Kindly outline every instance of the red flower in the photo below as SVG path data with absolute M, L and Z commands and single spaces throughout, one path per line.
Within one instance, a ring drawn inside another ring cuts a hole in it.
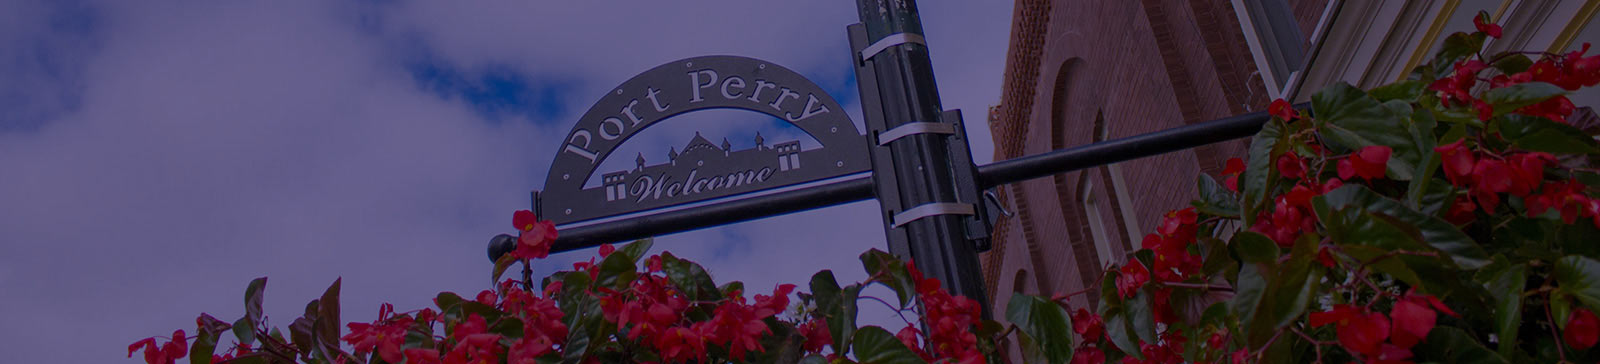
M 1565 325 L 1562 336 L 1566 344 L 1577 350 L 1585 350 L 1594 345 L 1600 340 L 1600 321 L 1593 313 L 1586 309 L 1582 308 L 1576 308 L 1570 313 L 1568 321 Z
M 1386 164 L 1393 150 L 1388 146 L 1375 145 L 1362 148 L 1339 162 L 1337 166 L 1338 172 L 1341 179 L 1348 180 L 1357 175 L 1370 181 L 1385 177 Z
M 1473 22 L 1478 31 L 1484 33 L 1490 37 L 1499 38 L 1502 36 L 1502 29 L 1500 25 L 1492 23 L 1487 12 L 1480 12 L 1478 16 L 1474 17 Z
M 706 340 L 701 333 L 681 326 L 676 326 L 668 329 L 662 334 L 656 337 L 655 344 L 664 362 L 691 362 L 705 358 L 706 352 Z
M 412 348 L 404 350 L 405 362 L 409 364 L 440 364 L 440 353 L 435 349 Z
M 1592 199 L 1583 194 L 1585 187 L 1582 183 L 1575 180 L 1570 180 L 1566 183 L 1556 182 L 1549 182 L 1544 185 L 1540 194 L 1531 197 L 1526 200 L 1526 206 L 1529 216 L 1536 216 L 1541 215 L 1550 208 L 1559 208 L 1561 218 L 1567 225 L 1575 222 L 1577 218 L 1585 214 L 1594 214 L 1588 211 Z
M 1536 104 L 1525 106 L 1516 110 L 1517 113 L 1526 115 L 1546 118 L 1556 122 L 1565 123 L 1567 118 L 1575 109 L 1575 105 L 1564 95 L 1559 95 L 1540 102 Z
M 1331 323 L 1336 324 L 1336 333 L 1339 341 L 1342 346 L 1353 353 L 1358 353 L 1371 356 L 1379 354 L 1380 346 L 1388 337 L 1390 333 L 1390 323 L 1388 318 L 1382 314 L 1369 312 L 1364 308 L 1347 304 L 1336 304 L 1331 311 L 1311 313 L 1309 317 L 1309 324 L 1313 327 L 1319 327 Z
M 1476 219 L 1475 210 L 1475 206 L 1467 196 L 1459 196 L 1451 204 L 1444 217 L 1449 222 L 1457 226 L 1466 225 Z
M 1280 118 L 1286 121 L 1291 121 L 1298 118 L 1298 113 L 1293 109 L 1291 104 L 1285 100 L 1280 98 L 1273 101 L 1269 106 L 1269 114 Z
M 1225 163 L 1225 167 L 1222 173 L 1225 177 L 1224 184 L 1228 189 L 1234 192 L 1238 192 L 1238 186 L 1237 182 L 1240 174 L 1245 171 L 1246 167 L 1242 159 L 1236 157 L 1230 159 Z
M 921 333 L 914 325 L 908 324 L 908 326 L 898 331 L 895 336 L 901 343 L 925 361 L 933 361 L 933 358 L 922 349 L 919 340 Z
M 1440 153 L 1446 177 L 1452 184 L 1459 187 L 1468 184 L 1476 162 L 1475 154 L 1465 145 L 1466 138 L 1455 142 L 1434 148 L 1435 152 Z
M 181 358 L 187 355 L 187 348 L 186 335 L 183 330 L 177 330 L 172 334 L 171 341 L 163 344 L 158 348 L 154 337 L 142 339 L 128 346 L 128 357 L 131 358 L 133 353 L 142 349 L 144 353 L 145 360 L 147 364 L 170 364 L 174 363 L 176 359 Z
M 1094 314 L 1083 308 L 1081 308 L 1071 316 L 1074 331 L 1082 336 L 1085 341 L 1091 342 L 1098 341 L 1104 333 L 1104 325 L 1102 319 L 1099 315 Z
M 1304 177 L 1306 172 L 1306 167 L 1303 160 L 1292 152 L 1283 154 L 1277 159 L 1276 164 L 1279 172 L 1283 177 L 1299 179 Z
M 1549 154 L 1541 152 L 1531 152 L 1512 155 L 1506 159 L 1512 173 L 1512 184 L 1508 190 L 1511 194 L 1521 197 L 1527 197 L 1532 190 L 1540 185 L 1544 176 L 1544 167 L 1546 163 L 1556 163 L 1555 157 Z
M 1436 323 L 1437 313 L 1426 305 L 1412 300 L 1397 301 L 1390 314 L 1393 319 L 1391 338 L 1392 342 L 1401 348 L 1408 349 L 1427 336 Z
M 1070 363 L 1071 364 L 1104 364 L 1106 359 L 1104 353 L 1097 348 L 1087 347 L 1075 352 Z
M 1489 104 L 1480 100 L 1473 100 L 1472 105 L 1477 114 L 1478 119 L 1481 121 L 1487 121 L 1493 117 L 1494 107 Z
M 358 354 L 376 351 L 385 361 L 397 362 L 402 359 L 401 347 L 405 338 L 405 331 L 414 322 L 408 317 L 392 317 L 393 308 L 391 304 L 385 303 L 381 305 L 378 319 L 371 323 L 350 323 L 346 326 L 351 331 L 340 339 L 351 345 Z
M 598 255 L 602 258 L 608 257 L 611 254 L 616 250 L 614 246 L 608 243 L 606 244 L 601 244 L 598 250 Z
M 1328 268 L 1334 268 L 1337 264 L 1330 252 L 1330 249 L 1325 246 L 1319 249 L 1317 259 L 1320 264 Z
M 514 213 L 513 224 L 519 231 L 518 247 L 509 254 L 517 259 L 542 259 L 547 257 L 551 244 L 557 237 L 557 232 L 553 223 L 547 220 L 540 220 L 529 210 L 519 210 Z
M 833 340 L 827 324 L 819 318 L 814 318 L 799 326 L 799 330 L 804 338 L 803 350 L 812 353 L 817 353 L 821 351 L 824 346 L 832 344 Z
M 1482 158 L 1476 164 L 1472 173 L 1472 179 L 1475 184 L 1471 186 L 1471 192 L 1485 212 L 1492 213 L 1499 202 L 1498 193 L 1503 193 L 1509 191 L 1513 183 L 1511 169 L 1502 161 L 1490 158 Z
M 1137 293 L 1137 290 L 1147 283 L 1149 279 L 1149 272 L 1138 260 L 1129 260 L 1126 265 L 1121 268 L 1121 274 L 1117 277 L 1116 285 L 1120 296 L 1124 298 L 1131 297 Z

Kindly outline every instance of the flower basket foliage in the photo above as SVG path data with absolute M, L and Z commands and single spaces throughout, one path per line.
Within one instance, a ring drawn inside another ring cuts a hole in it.
M 261 312 L 265 277 L 247 285 L 245 316 L 229 322 L 201 313 L 193 329 L 136 341 L 128 350 L 151 363 L 452 363 L 742 362 L 775 363 L 1067 363 L 1346 363 L 1600 363 L 1600 318 L 1600 174 L 1594 125 L 1571 125 L 1571 92 L 1600 83 L 1600 56 L 1531 52 L 1479 53 L 1486 38 L 1500 36 L 1500 29 L 1480 13 L 1477 32 L 1451 34 L 1432 62 L 1416 68 L 1408 79 L 1367 91 L 1339 83 L 1314 94 L 1308 110 L 1296 110 L 1280 99 L 1271 105 L 1272 120 L 1252 139 L 1247 158 L 1230 160 L 1221 176 L 1200 175 L 1193 206 L 1171 212 L 1126 261 L 1109 267 L 1097 288 L 1049 297 L 1014 294 L 994 314 L 1003 320 L 984 320 L 978 302 L 948 293 L 909 262 L 875 249 L 860 255 L 869 280 L 842 284 L 827 270 L 816 273 L 805 286 L 747 287 L 736 281 L 718 285 L 699 264 L 666 253 L 648 255 L 650 240 L 600 248 L 599 256 L 541 279 L 499 279 L 507 268 L 546 257 L 557 231 L 525 210 L 514 215 L 518 246 L 494 266 L 495 287 L 470 296 L 439 293 L 434 306 L 401 312 L 384 303 L 374 323 L 341 322 L 338 280 L 285 328 L 270 327 Z M 899 329 L 857 325 L 861 304 L 886 305 L 910 317 Z M 896 297 L 863 296 L 866 285 L 886 285 Z M 1086 294 L 1093 307 L 1073 307 L 1071 298 Z

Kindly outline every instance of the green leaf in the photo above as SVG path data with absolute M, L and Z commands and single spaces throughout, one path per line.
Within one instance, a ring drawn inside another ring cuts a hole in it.
M 913 282 L 905 264 L 892 254 L 874 248 L 861 254 L 859 258 L 862 262 L 865 269 L 871 279 L 869 282 L 876 282 L 881 283 L 895 291 L 901 309 L 906 308 L 911 304 L 916 294 L 915 287 L 915 282 Z
M 254 326 L 259 326 L 262 322 L 262 306 L 264 299 L 264 288 L 267 281 L 267 277 L 261 277 L 251 281 L 247 287 L 244 300 L 245 301 L 246 317 Z
M 811 291 L 817 303 L 817 311 L 823 316 L 829 327 L 830 333 L 834 339 L 834 348 L 845 348 L 851 341 L 851 336 L 856 333 L 857 300 L 861 286 L 855 285 L 841 289 L 830 270 L 823 270 L 813 275 L 810 284 Z
M 1504 52 L 1494 57 L 1499 59 L 1490 65 L 1500 70 L 1502 74 L 1510 75 L 1523 72 L 1530 68 L 1534 63 L 1532 59 L 1526 55 L 1517 53 Z
M 1439 153 L 1433 152 L 1437 145 L 1437 141 L 1434 133 L 1437 123 L 1430 112 L 1426 108 L 1414 110 L 1410 115 L 1411 122 L 1407 124 L 1407 131 L 1418 151 L 1421 159 L 1413 172 L 1413 177 L 1408 184 L 1406 192 L 1406 198 L 1407 206 L 1420 211 L 1421 201 L 1430 182 L 1434 182 L 1433 175 L 1440 165 L 1442 161 Z
M 1480 32 L 1472 33 L 1457 32 L 1448 36 L 1432 62 L 1436 74 L 1443 76 L 1447 70 L 1453 67 L 1454 63 L 1474 55 L 1482 48 L 1486 35 Z
M 1314 261 L 1318 251 L 1318 238 L 1311 233 L 1298 238 L 1291 250 L 1290 258 L 1269 277 L 1258 309 L 1248 325 L 1248 337 L 1252 347 L 1256 347 L 1268 340 L 1272 334 L 1300 318 L 1314 298 L 1321 275 L 1321 271 Z
M 1375 271 L 1389 275 L 1412 286 L 1419 287 L 1426 287 L 1427 285 L 1415 271 L 1409 268 L 1401 255 L 1390 256 L 1381 260 L 1373 260 L 1390 252 L 1392 250 L 1370 245 L 1352 244 L 1342 244 L 1339 249 L 1344 253 L 1359 262 L 1372 262 L 1367 266 Z M 1425 289 L 1430 292 L 1437 292 L 1432 289 Z
M 1144 359 L 1139 347 L 1131 334 L 1132 329 L 1121 307 L 1117 307 L 1103 314 L 1103 322 L 1106 327 L 1106 333 L 1116 347 L 1125 353 L 1137 359 Z
M 1349 184 L 1334 190 L 1313 199 L 1319 219 L 1326 221 L 1331 217 L 1325 215 L 1328 209 L 1341 210 L 1347 207 L 1359 207 L 1371 212 L 1393 217 L 1393 221 L 1398 221 L 1414 226 L 1422 239 L 1426 244 L 1445 253 L 1451 257 L 1455 264 L 1465 269 L 1477 269 L 1489 263 L 1488 254 L 1475 241 L 1448 222 L 1438 217 L 1424 214 L 1408 208 L 1399 202 L 1380 195 L 1361 185 Z
M 1257 211 L 1261 208 L 1262 202 L 1267 198 L 1266 194 L 1271 181 L 1276 180 L 1276 175 L 1273 171 L 1273 156 L 1279 148 L 1283 132 L 1283 126 L 1276 122 L 1269 121 L 1263 127 L 1252 139 L 1245 171 L 1241 177 L 1243 193 L 1241 207 L 1246 226 L 1252 225 Z
M 1558 86 L 1543 82 L 1529 82 L 1491 89 L 1484 94 L 1483 100 L 1493 106 L 1495 116 L 1511 113 L 1520 108 L 1538 103 L 1556 96 L 1565 95 L 1565 90 Z
M 669 253 L 662 253 L 662 261 L 663 269 L 671 282 L 679 288 L 691 301 L 705 301 L 721 299 L 720 292 L 704 268 L 695 262 L 680 259 Z
M 1274 263 L 1281 254 L 1278 245 L 1270 238 L 1254 231 L 1242 231 L 1234 235 L 1231 244 L 1234 252 L 1244 263 Z
M 317 317 L 314 322 L 315 330 L 315 337 L 320 345 L 330 357 L 341 354 L 339 341 L 342 324 L 340 318 L 340 301 L 339 297 L 342 277 L 335 280 L 325 291 L 319 300 Z
M 636 277 L 637 273 L 636 260 L 631 256 L 627 254 L 619 254 L 613 253 L 603 259 L 600 265 L 596 284 L 601 287 L 606 287 L 618 290 L 626 289 L 628 285 L 632 283 Z
M 869 326 L 863 328 L 855 334 L 850 346 L 858 362 L 864 364 L 909 364 L 926 363 L 890 333 L 882 328 L 874 326 Z
M 645 255 L 653 245 L 653 238 L 646 238 L 642 239 L 639 239 L 624 245 L 615 252 L 625 254 L 636 263 L 640 260 L 645 258 Z
M 1150 289 L 1140 289 L 1136 295 L 1125 302 L 1124 317 L 1135 335 L 1142 341 L 1148 343 L 1155 343 L 1157 338 L 1155 330 L 1153 304 Z
M 1418 362 L 1432 361 L 1446 363 L 1498 364 L 1507 362 L 1504 358 L 1485 347 L 1468 333 L 1458 328 L 1449 326 L 1436 326 L 1422 342 L 1412 349 Z
M 1027 335 L 1048 360 L 1053 363 L 1064 363 L 1071 360 L 1074 345 L 1072 341 L 1073 330 L 1066 310 L 1056 303 L 1044 298 L 1014 292 L 1007 306 L 1006 320 L 1017 325 L 1023 334 Z
M 210 364 L 211 358 L 215 351 L 215 339 L 208 333 L 201 331 L 189 349 L 190 360 L 189 364 Z
M 1197 183 L 1200 198 L 1193 202 L 1199 212 L 1219 216 L 1237 218 L 1240 214 L 1237 195 L 1228 190 L 1208 174 L 1200 173 Z
M 519 261 L 510 254 L 504 254 L 494 262 L 491 277 L 491 284 L 498 285 L 505 271 L 515 263 Z
M 724 284 L 717 289 L 725 295 L 731 295 L 737 292 L 744 292 L 744 283 L 737 281 L 732 281 Z
M 502 317 L 492 323 L 488 329 L 490 333 L 495 333 L 510 338 L 519 338 L 523 336 L 523 331 L 524 323 L 516 317 L 506 316 Z
M 1335 144 L 1354 150 L 1362 147 L 1378 145 L 1390 147 L 1393 152 L 1387 166 L 1388 176 L 1395 180 L 1410 180 L 1420 164 L 1425 163 L 1423 151 L 1419 150 L 1412 135 L 1407 130 L 1410 111 L 1397 109 L 1380 103 L 1361 90 L 1342 82 L 1328 86 L 1313 96 L 1312 105 L 1321 135 Z
M 248 317 L 242 317 L 233 324 L 233 332 L 238 342 L 246 345 L 253 344 L 256 338 L 254 325 L 251 322 Z
M 1522 306 L 1523 300 L 1522 294 L 1525 287 L 1528 271 L 1528 266 L 1519 264 L 1503 269 L 1492 275 L 1492 279 L 1484 285 L 1494 298 L 1494 321 L 1498 338 L 1498 351 L 1502 357 L 1512 357 L 1516 350 L 1517 336 L 1521 323 Z
M 1235 293 L 1229 305 L 1234 316 L 1243 320 L 1254 316 L 1268 282 L 1261 274 L 1261 264 L 1248 264 L 1242 264 L 1235 285 Z
M 1421 96 L 1429 84 L 1421 81 L 1413 80 L 1398 82 L 1373 89 L 1370 93 L 1372 97 L 1379 101 L 1399 100 L 1404 101 L 1410 101 L 1415 100 Z
M 1564 257 L 1557 261 L 1553 275 L 1558 284 L 1557 291 L 1574 297 L 1590 308 L 1600 308 L 1600 262 L 1588 257 L 1573 255 Z
M 1510 141 L 1517 147 L 1528 150 L 1562 154 L 1575 153 L 1600 153 L 1600 144 L 1590 135 L 1572 126 L 1544 118 L 1517 114 L 1503 115 L 1495 120 L 1503 137 Z

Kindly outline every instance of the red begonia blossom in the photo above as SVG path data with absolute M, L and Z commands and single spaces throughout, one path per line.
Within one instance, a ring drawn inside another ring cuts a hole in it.
M 1142 263 L 1136 260 L 1130 260 L 1121 268 L 1121 272 L 1116 281 L 1116 285 L 1119 295 L 1124 298 L 1131 297 L 1135 295 L 1138 289 L 1144 286 L 1149 281 L 1149 273 Z
M 1487 12 L 1480 12 L 1473 20 L 1474 25 L 1479 32 L 1483 32 L 1490 37 L 1499 38 L 1502 36 L 1502 30 L 1501 26 L 1493 23 Z
M 438 350 L 434 349 L 420 348 L 410 348 L 404 350 L 404 356 L 407 364 L 441 364 L 441 355 Z
M 1451 310 L 1435 297 L 1428 295 L 1418 295 L 1413 292 L 1396 302 L 1390 314 L 1393 321 L 1393 330 L 1391 334 L 1391 341 L 1400 348 L 1409 349 L 1428 335 L 1429 331 L 1435 326 L 1438 312 L 1443 312 L 1452 316 L 1457 316 L 1455 312 Z
M 1465 145 L 1466 139 L 1462 139 L 1446 145 L 1436 147 L 1433 151 L 1440 153 L 1442 163 L 1447 179 L 1456 187 L 1464 186 L 1470 183 L 1476 160 L 1475 154 Z
M 1573 224 L 1580 217 L 1586 214 L 1591 214 L 1587 210 L 1592 199 L 1582 193 L 1586 186 L 1575 180 L 1570 180 L 1566 182 L 1547 182 L 1541 188 L 1541 193 L 1527 198 L 1525 202 L 1527 210 L 1529 216 L 1538 216 L 1553 208 L 1557 209 L 1563 222 L 1567 224 Z
M 393 305 L 386 303 L 381 305 L 378 319 L 371 323 L 350 323 L 346 326 L 351 331 L 340 339 L 352 345 L 356 353 L 367 353 L 376 351 L 385 361 L 398 362 L 402 359 L 401 347 L 404 342 L 406 329 L 412 325 L 413 321 L 409 316 L 393 317 Z
M 517 247 L 509 254 L 516 259 L 542 259 L 547 257 L 552 243 L 557 237 L 557 232 L 553 223 L 547 220 L 538 220 L 536 215 L 528 210 L 519 210 L 514 213 L 513 220 L 514 227 L 519 230 L 519 237 Z
M 802 324 L 798 328 L 798 330 L 804 338 L 802 349 L 811 353 L 819 353 L 824 346 L 832 345 L 833 339 L 830 331 L 826 323 L 819 316 Z
M 1071 317 L 1073 328 L 1075 332 L 1081 335 L 1084 340 L 1089 342 L 1098 341 L 1104 334 L 1104 324 L 1100 316 L 1090 312 L 1084 308 L 1079 308 Z
M 1336 325 L 1336 335 L 1341 345 L 1351 352 L 1371 356 L 1377 356 L 1382 344 L 1388 337 L 1390 333 L 1390 320 L 1382 314 L 1368 311 L 1363 307 L 1347 304 L 1336 304 L 1330 311 L 1310 313 L 1309 324 L 1313 327 L 1320 327 L 1331 323 Z
M 1276 165 L 1280 174 L 1287 178 L 1293 178 L 1297 179 L 1305 177 L 1306 167 L 1303 159 L 1291 152 L 1292 153 L 1285 153 L 1276 160 Z
M 1585 350 L 1594 345 L 1600 340 L 1600 318 L 1587 309 L 1581 308 L 1575 308 L 1569 315 L 1567 322 L 1562 330 L 1562 337 L 1566 344 L 1577 350 Z
M 1293 121 L 1299 117 L 1297 112 L 1288 101 L 1281 99 L 1275 99 L 1269 106 L 1269 114 L 1280 118 L 1286 121 Z
M 1226 187 L 1231 191 L 1238 192 L 1238 178 L 1241 173 L 1245 171 L 1246 167 L 1242 159 L 1236 157 L 1228 160 L 1227 161 L 1221 175 L 1225 176 L 1224 185 Z
M 1379 145 L 1365 146 L 1346 158 L 1339 161 L 1337 166 L 1339 177 L 1345 181 L 1357 176 L 1364 178 L 1370 181 L 1385 177 L 1386 166 L 1392 152 L 1391 147 Z

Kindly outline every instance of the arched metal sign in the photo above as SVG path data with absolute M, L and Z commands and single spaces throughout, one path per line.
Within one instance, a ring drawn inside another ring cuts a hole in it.
M 870 170 L 866 139 L 838 103 L 814 83 L 788 69 L 766 61 L 738 56 L 702 56 L 671 62 L 643 72 L 621 84 L 596 102 L 577 122 L 558 149 L 542 192 L 534 193 L 539 216 L 561 225 L 803 183 Z M 790 122 L 817 140 L 822 147 L 803 151 L 798 141 L 769 142 L 756 135 L 754 147 L 734 151 L 725 137 L 719 144 L 697 134 L 685 146 L 675 147 L 665 156 L 637 156 L 634 168 L 603 173 L 600 185 L 585 189 L 585 183 L 619 145 L 645 128 L 686 112 L 718 108 L 730 108 L 760 112 Z

